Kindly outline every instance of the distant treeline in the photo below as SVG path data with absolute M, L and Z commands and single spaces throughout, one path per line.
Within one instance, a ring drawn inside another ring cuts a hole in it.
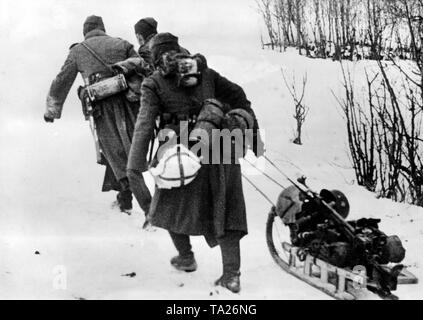
M 379 60 L 395 57 L 414 60 L 421 54 L 421 46 L 423 34 L 423 0 L 256 0 L 259 9 L 265 23 L 267 34 L 261 38 L 262 46 L 282 51 L 289 47 L 297 47 L 300 53 L 310 57 L 354 60 L 369 59 Z

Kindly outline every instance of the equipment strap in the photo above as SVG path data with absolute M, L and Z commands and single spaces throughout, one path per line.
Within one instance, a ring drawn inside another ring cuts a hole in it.
M 276 206 L 275 205 L 271 199 L 258 187 L 244 174 L 242 174 L 243 178 L 259 192 L 272 206 Z
M 264 156 L 265 160 L 266 160 L 280 173 L 287 179 L 291 182 L 290 180 L 292 180 L 277 166 L 276 165 L 271 159 L 269 159 L 265 154 Z
M 257 170 L 262 174 L 268 179 L 280 187 L 284 189 L 286 189 L 286 187 L 284 186 L 272 177 L 259 168 L 254 164 L 250 161 L 248 159 L 244 158 L 245 161 Z M 268 202 L 274 206 L 276 206 L 275 205 L 271 199 L 253 182 L 247 177 L 243 173 L 243 178 L 259 192 Z M 275 165 L 273 161 L 272 161 L 266 156 L 263 157 L 279 172 L 286 178 L 290 181 L 293 181 Z
M 148 164 L 151 165 L 153 159 L 153 155 L 155 144 L 156 135 L 154 133 L 153 136 L 150 141 L 150 145 L 149 156 Z
M 89 45 L 83 42 L 80 44 L 85 47 L 93 56 L 94 57 L 108 69 L 114 72 L 110 65 L 105 62 Z
M 276 180 L 262 170 L 260 169 L 254 164 L 250 161 L 248 159 L 244 158 L 244 162 L 245 161 L 257 170 L 267 178 L 274 183 L 280 187 L 284 189 L 286 189 L 286 187 L 284 186 Z
M 177 151 L 177 155 L 178 159 L 179 167 L 181 182 L 181 186 L 184 186 L 185 184 L 185 176 L 184 169 L 181 157 L 181 152 L 180 147 L 178 144 Z

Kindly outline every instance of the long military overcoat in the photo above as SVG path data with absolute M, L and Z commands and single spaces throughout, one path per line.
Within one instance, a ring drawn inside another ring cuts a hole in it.
M 118 188 L 117 181 L 126 177 L 126 166 L 136 118 L 139 108 L 139 103 L 128 101 L 122 93 L 95 103 L 96 110 L 94 119 L 101 148 L 111 169 L 106 171 L 106 178 L 103 185 L 103 191 Z M 52 118 L 59 119 L 62 113 L 63 105 L 78 73 L 86 80 L 90 75 L 97 73 L 113 75 L 110 69 L 105 66 L 97 59 L 80 43 L 72 46 L 62 69 L 53 82 L 48 93 L 46 115 Z M 142 60 L 129 42 L 118 38 L 111 37 L 101 30 L 92 30 L 86 34 L 84 42 L 108 65 L 126 61 L 129 63 L 120 63 L 128 68 L 135 68 Z
M 240 231 L 243 235 L 247 234 L 247 224 L 245 203 L 242 187 L 242 178 L 240 166 L 235 164 L 203 164 L 198 175 L 191 184 L 170 190 L 156 189 L 150 209 L 150 215 L 153 225 L 181 234 L 194 235 L 205 235 L 208 242 L 212 246 L 216 244 L 215 240 L 224 235 L 227 230 Z M 231 108 L 242 108 L 254 114 L 242 88 L 223 77 L 210 68 L 203 71 L 201 85 L 194 88 L 179 88 L 174 78 L 164 78 L 158 70 L 150 77 L 144 80 L 141 90 L 141 106 L 137 120 L 128 164 L 128 168 L 132 170 L 146 171 L 148 167 L 146 157 L 156 118 L 160 113 L 183 114 L 199 114 L 204 99 L 215 98 L 230 105 Z

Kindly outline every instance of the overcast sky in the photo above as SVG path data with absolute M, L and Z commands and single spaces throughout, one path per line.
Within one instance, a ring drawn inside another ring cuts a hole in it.
M 199 45 L 198 52 L 201 46 L 215 41 L 216 45 L 224 45 L 255 42 L 259 44 L 260 28 L 260 20 L 257 14 L 255 0 L 124 0 L 118 1 L 112 0 L 1 0 L 0 4 L 2 37 L 16 45 L 22 42 L 43 41 L 42 45 L 50 45 L 53 41 L 58 47 L 63 43 L 69 44 L 80 41 L 82 37 L 82 25 L 87 15 L 95 14 L 103 17 L 107 32 L 113 36 L 120 36 L 134 43 L 133 26 L 141 17 L 152 16 L 159 22 L 159 31 L 169 31 L 180 37 L 182 44 Z M 45 42 L 48 36 L 50 41 Z
M 2 87 L 0 98 L 0 109 L 11 113 L 15 112 L 19 117 L 32 114 L 38 117 L 44 109 L 45 97 L 51 82 L 59 71 L 68 53 L 69 45 L 83 40 L 82 26 L 86 16 L 94 14 L 102 16 L 108 34 L 126 39 L 137 46 L 133 26 L 140 18 L 150 16 L 155 17 L 159 24 L 159 32 L 172 32 L 180 38 L 180 44 L 194 53 L 204 53 L 208 58 L 210 63 L 225 75 L 231 76 L 231 62 L 248 54 L 256 55 L 256 50 L 260 50 L 261 19 L 257 12 L 255 0 L 100 0 L 0 0 L 0 41 L 2 45 L 0 52 L 0 83 Z M 67 100 L 67 105 L 79 105 L 73 88 Z M 75 86 L 81 81 L 78 76 Z

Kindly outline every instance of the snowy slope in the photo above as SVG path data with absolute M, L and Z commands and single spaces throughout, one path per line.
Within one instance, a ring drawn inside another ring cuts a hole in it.
M 167 234 L 162 229 L 152 233 L 142 231 L 143 214 L 138 207 L 132 216 L 126 216 L 109 207 L 115 196 L 111 193 L 102 194 L 98 191 L 102 179 L 103 169 L 95 164 L 93 145 L 87 124 L 80 119 L 63 119 L 52 125 L 45 124 L 39 119 L 20 120 L 15 117 L 1 117 L 0 142 L 3 152 L 0 161 L 1 182 L 0 265 L 0 298 L 97 299 L 125 298 L 146 299 L 168 298 L 173 299 L 327 299 L 325 295 L 284 273 L 275 265 L 267 251 L 264 234 L 265 222 L 270 206 L 248 183 L 244 185 L 247 203 L 250 233 L 242 242 L 242 291 L 239 296 L 213 288 L 212 283 L 221 273 L 219 249 L 210 250 L 201 238 L 194 239 L 194 247 L 199 264 L 199 271 L 190 275 L 171 270 L 168 259 L 175 253 Z M 370 216 L 383 218 L 383 230 L 401 235 L 408 250 L 406 262 L 419 277 L 423 276 L 421 250 L 423 236 L 422 209 L 385 200 L 378 200 L 370 193 L 355 185 L 353 172 L 349 167 L 342 121 L 331 91 L 340 91 L 339 66 L 334 62 L 309 60 L 290 52 L 282 54 L 257 50 L 241 57 L 209 55 L 210 65 L 244 86 L 265 131 L 269 155 L 290 175 L 305 173 L 313 187 L 339 188 L 347 194 L 351 203 L 353 217 Z M 310 83 L 305 100 L 311 108 L 305 131 L 304 146 L 298 147 L 291 143 L 293 123 L 291 98 L 284 87 L 280 73 L 281 66 L 288 75 L 295 71 L 299 80 L 306 69 Z M 253 180 L 275 200 L 281 190 L 261 176 L 251 176 Z M 398 291 L 402 298 L 423 298 L 422 285 L 404 287 Z M 66 289 L 57 286 L 58 272 L 66 276 Z M 71 97 L 66 108 L 79 108 L 76 100 Z M 136 277 L 123 276 L 135 272 Z M 278 177 L 269 167 L 268 172 Z
M 103 171 L 93 163 L 94 155 L 88 129 L 82 124 L 63 121 L 55 126 L 47 126 L 41 123 L 24 129 L 11 120 L 2 127 L 2 147 L 7 146 L 7 157 L 1 157 L 1 204 L 0 249 L 1 255 L 0 268 L 1 298 L 45 298 L 52 299 L 139 298 L 144 299 L 171 298 L 175 299 L 240 298 L 250 299 L 273 298 L 326 298 L 325 296 L 281 272 L 267 253 L 264 240 L 264 225 L 268 208 L 256 194 L 247 190 L 248 196 L 251 234 L 243 242 L 243 253 L 245 257 L 243 267 L 243 295 L 235 296 L 222 292 L 217 296 L 211 283 L 221 274 L 219 249 L 210 250 L 201 238 L 195 239 L 194 243 L 200 268 L 197 273 L 190 275 L 173 271 L 168 260 L 175 253 L 167 233 L 159 230 L 153 233 L 141 232 L 142 214 L 139 208 L 130 218 L 109 207 L 114 195 L 98 193 Z M 56 275 L 63 266 L 67 276 L 67 290 L 55 289 Z M 138 275 L 133 278 L 121 276 L 133 272 Z M 24 132 L 23 136 L 16 136 L 17 127 Z
M 339 109 L 331 92 L 341 93 L 339 64 L 329 61 L 306 59 L 291 51 L 283 54 L 259 50 L 259 29 L 253 1 L 220 1 L 225 5 L 187 0 L 158 5 L 156 1 L 128 0 L 124 3 L 134 9 L 130 12 L 123 6 L 102 2 L 101 11 L 96 0 L 58 3 L 52 0 L 28 1 L 1 1 L 1 41 L 8 44 L 0 50 L 0 201 L 0 298 L 95 299 L 330 299 L 326 295 L 284 273 L 272 260 L 266 246 L 264 230 L 270 204 L 248 184 L 244 184 L 250 233 L 242 242 L 242 291 L 239 296 L 215 289 L 211 284 L 221 273 L 219 248 L 209 249 L 203 239 L 195 238 L 193 243 L 200 269 L 191 275 L 172 270 L 168 260 L 176 253 L 166 232 L 160 229 L 152 233 L 142 231 L 143 214 L 137 205 L 132 216 L 126 216 L 111 208 L 115 194 L 100 192 L 104 169 L 96 164 L 94 148 L 88 125 L 83 119 L 75 92 L 79 79 L 68 97 L 62 119 L 51 125 L 42 121 L 45 97 L 50 82 L 64 60 L 68 46 L 80 38 L 81 23 L 87 14 L 102 14 L 110 33 L 133 41 L 132 22 L 137 21 L 140 14 L 156 16 L 163 30 L 173 32 L 180 36 L 182 45 L 194 52 L 205 53 L 211 67 L 243 86 L 265 131 L 268 154 L 287 173 L 293 176 L 305 174 L 314 188 L 337 188 L 347 193 L 352 209 L 351 217 L 373 216 L 383 218 L 382 230 L 400 235 L 408 251 L 405 262 L 418 277 L 423 279 L 423 257 L 420 249 L 423 245 L 423 209 L 381 199 L 357 186 L 348 159 L 345 131 Z M 292 101 L 281 77 L 282 67 L 289 81 L 294 72 L 299 83 L 306 70 L 309 78 L 305 101 L 311 108 L 305 127 L 303 147 L 295 146 L 290 141 L 293 137 Z M 252 179 L 275 201 L 281 190 L 262 176 L 254 175 Z M 398 293 L 401 298 L 423 299 L 423 285 L 401 287 Z M 349 66 L 356 71 L 357 83 L 364 77 L 363 68 L 372 66 L 365 62 Z M 268 166 L 266 170 L 284 184 L 288 183 Z M 185 13 L 195 11 L 198 20 Z M 188 6 L 191 10 L 179 10 L 180 6 Z M 136 272 L 136 277 L 124 276 Z M 126 16 L 124 21 L 115 17 Z

